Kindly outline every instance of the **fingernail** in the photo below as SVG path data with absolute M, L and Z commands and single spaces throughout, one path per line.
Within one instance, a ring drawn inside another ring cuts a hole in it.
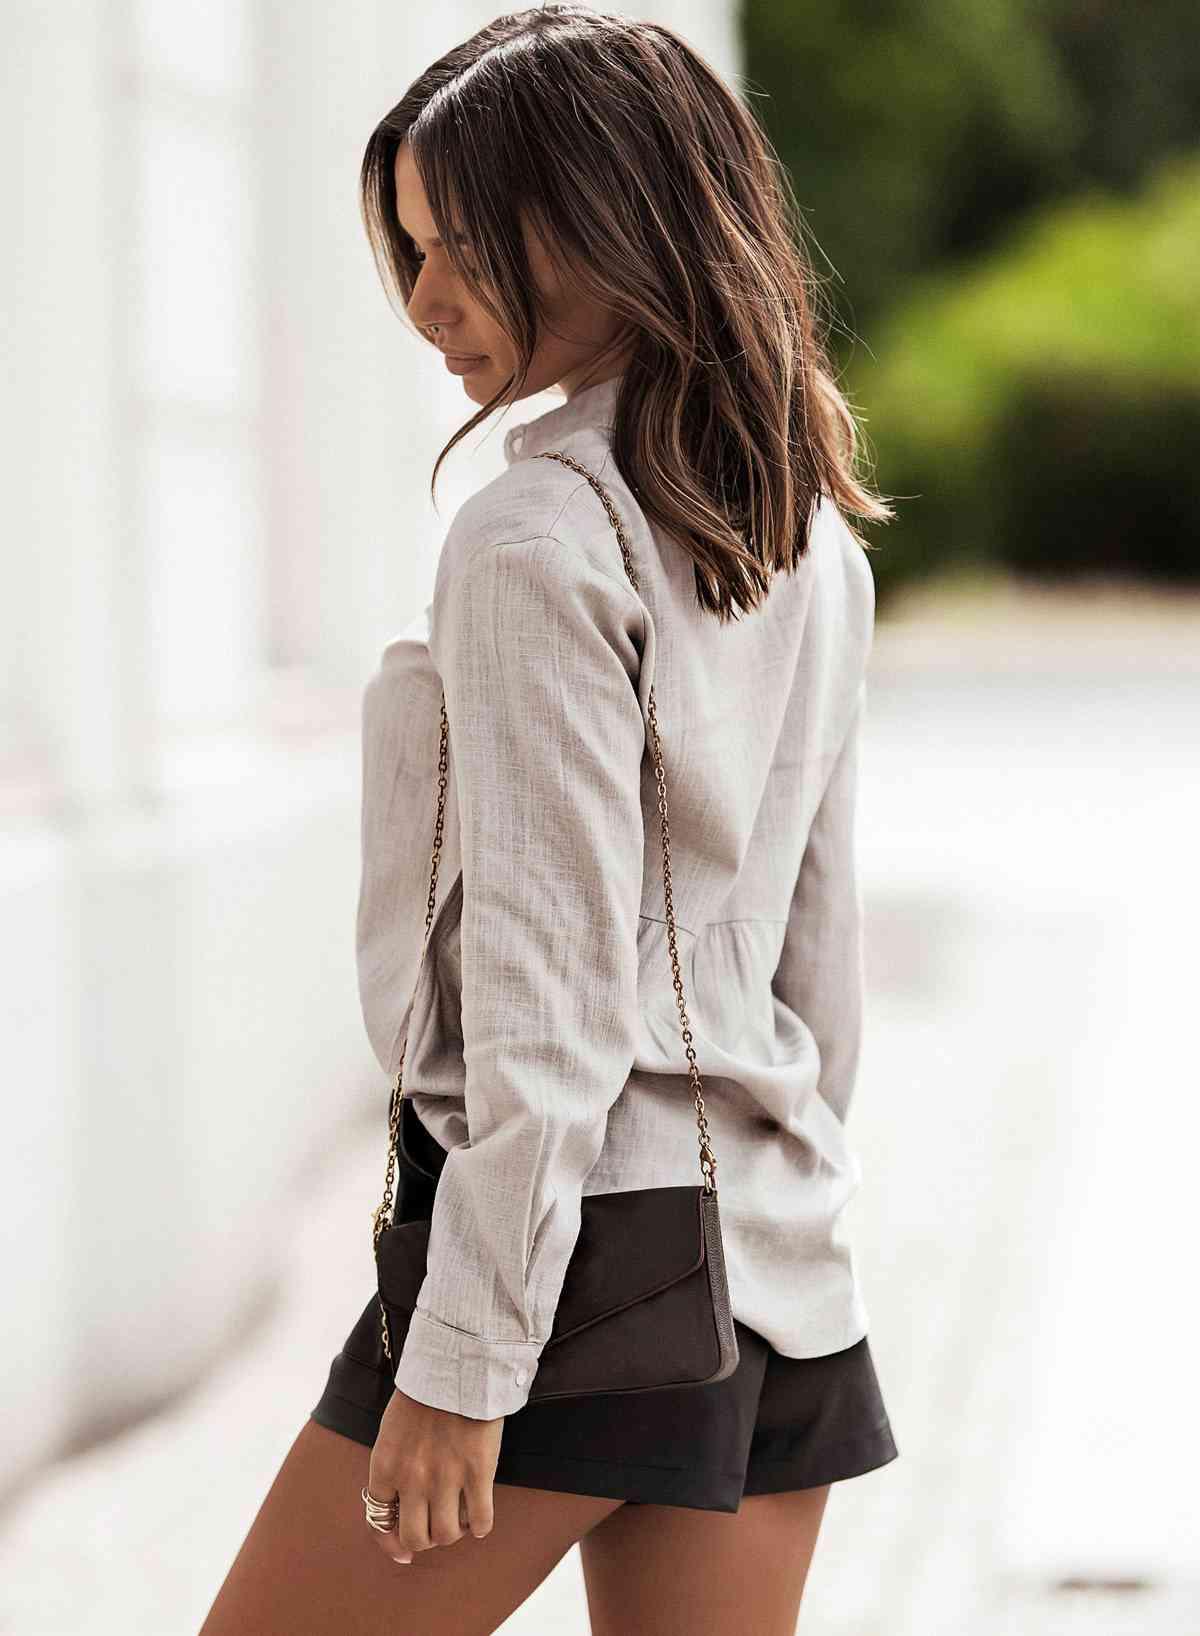
M 393 1561 L 403 1565 L 410 1565 L 412 1560 L 411 1555 L 406 1557 L 393 1557 Z

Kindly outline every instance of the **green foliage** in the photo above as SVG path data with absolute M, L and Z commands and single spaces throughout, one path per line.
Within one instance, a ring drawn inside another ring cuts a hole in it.
M 1094 179 L 1128 191 L 1138 188 L 1148 172 L 1167 154 L 1189 151 L 1200 141 L 1200 52 L 1197 48 L 1197 14 L 1194 0 L 1154 0 L 1149 6 L 1132 5 L 1123 0 L 1051 0 L 1038 14 L 1049 41 L 1071 85 L 1076 106 L 1080 109 L 1079 135 L 1063 185 L 1073 188 Z
M 879 487 L 899 499 L 897 521 L 870 535 L 881 548 L 871 557 L 881 591 L 947 563 L 970 564 L 996 560 L 1058 572 L 1110 567 L 1200 577 L 1200 487 L 1195 456 L 1200 428 L 1200 281 L 1196 276 L 1196 248 L 1200 241 L 1200 159 L 1168 162 L 1142 197 L 1131 201 L 1094 191 L 1027 219 L 1000 250 L 964 273 L 931 275 L 882 324 L 874 359 L 859 359 L 845 382 L 851 401 L 863 409 Z
M 1167 381 L 1123 383 L 1107 375 L 1027 379 L 1019 402 L 997 429 L 991 501 L 997 557 L 1016 570 L 1034 574 L 1077 575 L 1123 573 L 1175 581 L 1200 580 L 1200 388 Z M 1004 474 L 1022 474 L 1022 481 L 1001 481 Z
M 875 322 L 919 274 L 993 246 L 1027 211 L 1096 183 L 1108 189 L 1137 190 L 1149 169 L 1168 153 L 1189 151 L 1200 142 L 1200 68 L 1194 0 L 1158 0 L 1148 8 L 1121 0 L 879 0 L 744 0 L 745 93 L 775 142 L 793 183 L 817 265 L 838 323 L 877 347 Z
M 826 256 L 845 287 L 828 290 L 842 318 L 865 334 L 874 315 L 898 296 L 915 274 L 981 237 L 991 216 L 1022 208 L 1037 196 L 1036 175 L 1048 165 L 1064 164 L 1077 134 L 1072 98 L 1044 34 L 1030 25 L 1028 0 L 821 0 L 798 6 L 787 0 L 748 0 L 744 7 L 746 90 L 785 163 L 810 233 L 818 245 L 818 272 Z

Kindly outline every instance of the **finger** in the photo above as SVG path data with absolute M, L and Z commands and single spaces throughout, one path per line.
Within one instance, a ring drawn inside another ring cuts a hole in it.
M 410 1484 L 400 1491 L 396 1533 L 401 1551 L 413 1552 L 429 1549 L 434 1543 L 430 1535 L 428 1499 L 423 1485 Z
M 401 1544 L 395 1531 L 384 1533 L 372 1529 L 379 1547 L 390 1560 L 407 1565 L 412 1562 L 413 1553 Z
M 369 1472 L 366 1487 L 369 1495 L 386 1503 L 396 1499 L 396 1483 L 389 1473 L 388 1462 L 377 1449 L 373 1449 L 369 1465 Z M 411 1562 L 411 1554 L 400 1543 L 394 1530 L 385 1532 L 371 1524 L 364 1515 L 364 1524 L 369 1530 L 378 1548 L 392 1560 Z
M 494 1524 L 493 1497 L 493 1480 L 484 1474 L 468 1476 L 464 1484 L 464 1503 L 467 1525 L 475 1538 L 483 1538 L 491 1532 Z
M 386 1532 L 368 1521 L 364 1521 L 364 1525 L 368 1528 L 377 1547 L 392 1560 L 411 1562 L 412 1553 L 401 1544 L 394 1529 Z
M 431 1494 L 429 1502 L 430 1536 L 433 1543 L 438 1546 L 453 1544 L 462 1537 L 465 1531 L 460 1519 L 462 1491 L 461 1484 L 456 1480 L 445 1483 Z
M 411 1564 L 413 1557 L 413 1553 L 401 1544 L 397 1535 L 394 1531 L 385 1535 L 381 1533 L 377 1535 L 380 1545 L 384 1552 L 392 1561 L 404 1565 Z

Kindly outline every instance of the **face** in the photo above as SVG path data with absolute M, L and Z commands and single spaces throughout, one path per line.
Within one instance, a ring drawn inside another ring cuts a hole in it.
M 460 377 L 465 393 L 480 405 L 489 401 L 516 369 L 516 348 L 457 276 L 442 245 L 408 143 L 400 143 L 395 166 L 398 225 L 414 241 L 420 260 L 419 272 L 408 303 L 407 314 L 429 341 L 447 353 L 470 355 L 463 363 L 449 359 L 445 366 Z M 612 313 L 587 298 L 554 268 L 540 240 L 525 227 L 524 236 L 536 285 L 547 317 L 546 332 L 539 338 L 523 397 L 558 386 L 568 397 L 581 388 L 612 377 L 624 367 L 627 351 L 615 348 L 600 357 L 601 350 L 618 335 L 619 322 Z

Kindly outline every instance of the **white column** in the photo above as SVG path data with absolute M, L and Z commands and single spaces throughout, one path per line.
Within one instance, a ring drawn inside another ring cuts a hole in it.
M 0 1418 L 0 1467 L 13 1474 L 62 1436 L 75 1416 L 78 1315 L 73 1299 L 86 1251 L 79 1094 L 87 1075 L 87 1044 L 77 1030 L 86 973 L 77 936 L 77 849 L 98 815 L 118 810 L 138 781 L 143 747 L 139 733 L 140 651 L 123 556 L 122 499 L 128 474 L 123 454 L 119 368 L 120 250 L 125 224 L 112 116 L 112 19 L 100 4 L 16 0 L 6 10 L 1 126 L 9 250 L 0 262 L 8 348 L 2 381 L 6 509 L 0 630 L 9 659 L 3 675 L 4 754 L 0 766 L 0 970 L 0 1037 L 5 1077 L 5 1141 L 0 1147 L 0 1237 L 7 1247 L 6 1307 L 20 1343 L 6 1349 L 2 1387 L 10 1411 Z

